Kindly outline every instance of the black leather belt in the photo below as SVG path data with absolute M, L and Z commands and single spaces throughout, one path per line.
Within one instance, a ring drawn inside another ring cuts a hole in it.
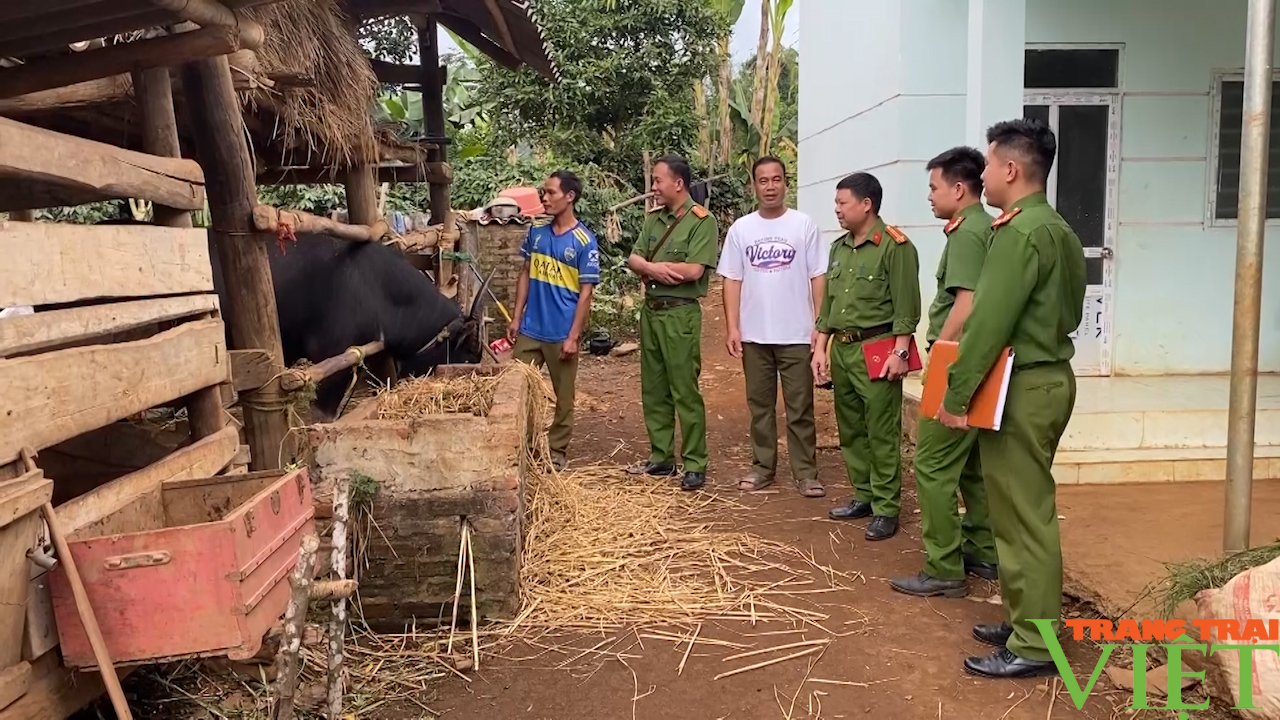
M 697 302 L 691 298 L 647 298 L 645 302 L 648 308 L 652 310 L 665 310 L 690 304 Z
M 891 332 L 893 327 L 892 323 L 888 323 L 868 328 L 856 329 L 845 332 L 835 332 L 831 334 L 832 339 L 839 343 L 846 344 L 850 344 L 860 342 L 877 336 L 886 334 Z

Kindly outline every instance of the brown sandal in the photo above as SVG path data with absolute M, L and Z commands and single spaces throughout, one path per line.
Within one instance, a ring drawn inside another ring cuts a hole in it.
M 774 483 L 774 479 L 762 477 L 753 473 L 742 479 L 738 482 L 738 490 L 741 492 L 753 492 L 762 490 L 768 487 Z
M 799 491 L 802 496 L 812 498 L 824 497 L 826 493 L 820 482 L 815 478 L 809 478 L 797 481 L 797 486 Z

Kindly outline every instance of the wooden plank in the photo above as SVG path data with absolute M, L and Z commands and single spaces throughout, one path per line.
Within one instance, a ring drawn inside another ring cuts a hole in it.
M 44 478 L 41 470 L 37 469 L 29 472 L 17 479 L 0 483 L 0 529 L 37 510 L 52 498 L 52 481 Z M 4 558 L 0 557 L 0 563 Z
M 7 708 L 0 710 L 0 720 L 57 720 L 68 717 L 104 693 L 105 687 L 98 672 L 76 672 L 62 666 L 57 653 L 47 653 L 32 664 L 32 681 L 28 692 Z M 115 670 L 122 679 L 134 668 L 122 667 Z
M 29 590 L 30 562 L 25 554 L 36 544 L 41 524 L 41 516 L 35 513 L 27 513 L 14 522 L 0 528 L 0 667 L 9 667 L 21 660 L 23 633 L 26 616 L 26 602 Z
M 200 389 L 228 381 L 230 364 L 227 358 L 223 325 L 219 320 L 200 320 L 179 326 L 145 340 L 109 345 L 88 346 L 20 358 L 0 360 L 0 387 L 7 389 L 0 401 L 0 463 L 12 460 L 23 447 L 42 449 Z
M 124 476 L 57 507 L 56 512 L 70 538 L 80 529 L 127 506 L 137 498 L 157 489 L 166 481 L 188 478 L 201 478 L 214 475 L 227 465 L 236 453 L 239 443 L 237 427 L 229 426 L 219 432 L 178 450 L 146 468 Z
M 177 65 L 192 60 L 229 55 L 241 48 L 236 28 L 211 26 L 192 31 L 110 46 L 71 55 L 58 55 L 33 61 L 17 67 L 0 70 L 0 97 L 11 97 L 146 68 Z
M 197 295 L 157 298 L 78 307 L 13 317 L 0 320 L 0 359 L 42 350 L 70 345 L 118 332 L 130 330 L 156 323 L 216 312 L 219 308 L 217 294 Z
M 4 670 L 0 670 L 0 709 L 6 708 L 27 692 L 31 683 L 31 665 L 26 662 L 21 662 Z
M 93 226 L 46 223 L 0 222 L 0 256 L 6 260 L 0 267 L 0 307 L 65 303 L 92 298 L 139 297 L 193 293 L 208 293 L 214 290 L 206 230 L 137 225 L 107 225 Z
M 204 174 L 196 162 L 188 159 L 159 157 L 31 126 L 11 119 L 0 118 L 0 192 L 0 211 L 81 204 L 101 200 L 137 198 L 184 210 L 202 209 L 204 201 Z

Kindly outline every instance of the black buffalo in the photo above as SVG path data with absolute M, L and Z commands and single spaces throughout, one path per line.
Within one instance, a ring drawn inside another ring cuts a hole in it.
M 400 375 L 422 375 L 444 363 L 478 363 L 481 359 L 480 326 L 483 321 L 487 280 L 466 315 L 423 274 L 409 263 L 399 251 L 375 242 L 347 242 L 327 235 L 301 233 L 296 240 L 280 243 L 267 239 L 285 363 L 289 366 L 303 359 L 315 363 L 342 353 L 349 348 L 382 340 Z M 343 371 L 317 384 L 316 410 L 331 418 L 337 413 L 352 375 Z M 217 256 L 212 253 L 215 286 L 226 308 L 227 297 Z
M 480 333 L 488 285 L 484 281 L 469 311 L 465 314 L 397 250 L 375 242 L 348 242 L 323 234 L 300 233 L 294 241 L 277 242 L 268 236 L 257 236 L 267 243 L 285 365 L 292 365 L 302 359 L 317 363 L 352 348 L 382 339 L 401 376 L 422 375 L 445 363 L 479 363 L 482 356 Z M 317 384 L 315 408 L 327 418 L 336 416 L 352 375 L 343 371 Z M 210 240 L 210 254 L 214 284 L 225 314 L 229 305 L 220 261 Z M 103 221 L 98 224 L 141 224 L 127 218 Z M 235 347 L 242 346 L 235 343 L 228 326 L 228 341 Z

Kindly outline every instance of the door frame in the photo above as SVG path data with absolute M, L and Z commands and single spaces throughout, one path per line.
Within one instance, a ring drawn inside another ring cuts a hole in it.
M 1102 247 L 1084 248 L 1085 258 L 1102 258 L 1102 333 L 1099 351 L 1099 367 L 1079 369 L 1075 373 L 1082 376 L 1110 376 L 1112 372 L 1112 343 L 1114 308 L 1114 261 L 1118 224 L 1119 180 L 1121 161 L 1122 96 L 1120 90 L 1055 90 L 1033 89 L 1024 91 L 1023 105 L 1049 105 L 1050 125 L 1057 135 L 1058 119 L 1061 106 L 1074 105 L 1104 106 L 1108 108 L 1108 127 L 1104 230 Z M 1055 162 L 1048 179 L 1048 195 L 1056 203 L 1058 163 Z

